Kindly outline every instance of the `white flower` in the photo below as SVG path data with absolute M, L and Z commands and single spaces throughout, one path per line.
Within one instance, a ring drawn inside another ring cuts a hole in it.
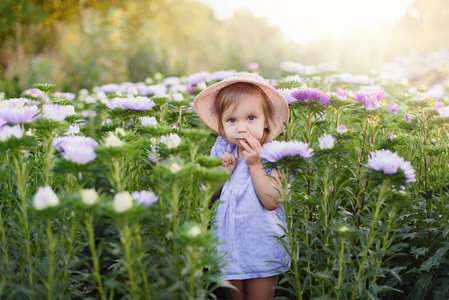
M 197 89 L 202 90 L 206 89 L 206 87 L 207 87 L 205 82 L 203 81 L 204 82 L 199 82 L 196 87 Z
M 177 101 L 181 101 L 184 100 L 183 95 L 181 93 L 177 93 L 177 94 L 172 95 L 173 100 Z
M 168 149 L 170 149 L 177 148 L 181 142 L 181 138 L 176 134 L 170 133 L 167 137 L 165 141 L 164 142 L 166 145 Z
M 145 126 L 152 125 L 157 125 L 158 123 L 155 117 L 151 117 L 145 116 L 139 118 L 141 125 Z
M 180 164 L 174 163 L 172 163 L 170 167 L 170 172 L 174 174 L 178 173 L 182 168 L 178 165 Z
M 79 191 L 80 197 L 81 195 L 81 200 L 84 204 L 91 205 L 95 204 L 97 202 L 98 196 L 97 192 L 93 189 L 83 189 Z
M 126 135 L 126 133 L 123 128 L 117 128 L 115 129 L 115 133 L 116 135 L 120 134 L 122 137 Z
M 197 235 L 201 234 L 201 229 L 196 225 L 195 225 L 191 227 L 187 233 L 189 236 L 194 237 L 199 236 Z
M 336 140 L 331 134 L 323 134 L 319 139 L 318 137 L 319 145 L 320 149 L 330 149 L 334 147 L 334 144 Z
M 39 187 L 36 193 L 33 198 L 33 205 L 36 210 L 42 210 L 47 208 L 56 206 L 59 204 L 59 200 L 57 196 L 51 187 L 47 185 L 47 186 L 43 187 Z
M 67 129 L 66 134 L 69 135 L 76 134 L 80 132 L 80 128 L 79 124 L 75 124 L 73 125 L 69 125 L 71 126 Z
M 113 207 L 115 211 L 119 213 L 124 212 L 130 209 L 133 205 L 133 201 L 131 196 L 129 192 L 120 192 L 122 193 L 118 193 L 114 196 L 113 203 Z
M 445 117 L 449 117 L 449 106 L 445 107 L 443 107 L 436 110 L 439 112 L 440 116 Z
M 0 141 L 4 141 L 12 137 L 13 136 L 19 139 L 22 138 L 22 137 L 24 133 L 24 128 L 18 124 L 17 125 L 11 126 L 3 126 L 0 130 Z
M 120 147 L 124 144 L 123 143 L 114 133 L 110 132 L 109 132 L 108 136 L 104 139 L 104 142 L 105 146 L 110 147 Z

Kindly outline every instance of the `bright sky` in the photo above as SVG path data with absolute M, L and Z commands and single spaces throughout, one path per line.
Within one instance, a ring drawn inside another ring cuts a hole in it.
M 404 13 L 404 9 L 412 0 L 201 0 L 204 2 L 209 3 L 216 12 L 216 16 L 220 18 L 228 18 L 232 16 L 234 10 L 246 7 L 255 15 L 266 17 L 269 23 L 280 27 L 286 37 L 291 39 L 296 42 L 304 43 L 313 41 L 329 34 L 331 34 L 337 37 L 348 29 L 361 28 L 375 28 L 383 22 L 392 22 L 396 18 L 400 18 Z

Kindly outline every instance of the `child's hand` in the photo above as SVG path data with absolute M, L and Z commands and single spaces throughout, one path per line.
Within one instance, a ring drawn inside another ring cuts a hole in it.
M 256 164 L 261 163 L 261 159 L 260 154 L 262 147 L 260 143 L 257 139 L 250 135 L 246 135 L 248 136 L 245 136 L 246 142 L 244 141 L 240 141 L 240 143 L 244 149 L 242 153 L 244 157 L 244 159 L 248 166 Z
M 230 153 L 228 152 L 227 152 L 222 155 L 221 154 L 222 161 L 223 159 L 223 164 L 226 170 L 227 174 L 231 174 L 234 170 L 236 166 L 238 160 L 238 156 Z

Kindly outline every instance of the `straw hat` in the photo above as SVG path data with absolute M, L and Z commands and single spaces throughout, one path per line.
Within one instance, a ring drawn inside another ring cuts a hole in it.
M 265 93 L 273 110 L 276 127 L 274 132 L 273 139 L 279 135 L 284 129 L 284 123 L 287 123 L 289 118 L 289 110 L 287 102 L 282 94 L 273 87 L 268 84 L 266 80 L 259 76 L 254 74 L 242 72 L 230 75 L 221 81 L 211 85 L 197 95 L 193 102 L 194 109 L 200 118 L 212 129 L 218 132 L 218 116 L 216 110 L 216 98 L 219 92 L 224 88 L 235 83 L 241 82 L 250 83 L 258 87 Z

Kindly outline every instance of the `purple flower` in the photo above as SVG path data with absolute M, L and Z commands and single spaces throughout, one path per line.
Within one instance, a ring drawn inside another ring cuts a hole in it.
M 138 111 L 148 110 L 154 107 L 155 103 L 150 99 L 146 97 L 137 97 L 135 98 L 117 98 L 111 99 L 109 104 L 106 106 L 110 108 L 110 109 L 114 109 L 119 107 L 121 108 L 133 110 Z
M 100 91 L 102 91 L 106 93 L 110 93 L 121 92 L 119 93 L 125 92 L 124 88 L 120 85 L 119 84 L 111 83 L 112 84 L 108 84 L 100 86 Z
M 343 100 L 347 99 L 348 94 L 349 90 L 345 89 L 343 90 L 339 88 L 337 88 L 336 95 L 338 97 Z
M 342 124 L 340 125 L 338 125 L 336 129 L 338 131 L 336 132 L 343 133 L 347 131 L 347 130 L 346 126 Z
M 23 94 L 30 95 L 34 97 L 38 97 L 42 99 L 44 98 L 44 92 L 43 92 L 40 90 L 36 88 L 32 88 L 34 89 L 29 89 L 23 92 Z
M 11 99 L 0 101 L 0 111 L 5 110 L 17 108 L 16 109 L 22 108 L 27 102 L 28 104 L 30 100 L 25 98 L 11 98 Z
M 356 93 L 354 96 L 354 100 L 359 103 L 361 102 L 363 103 L 365 108 L 367 109 L 371 109 L 378 108 L 379 106 L 379 102 L 383 100 L 385 92 L 379 87 L 374 86 L 376 87 L 367 87 L 363 88 L 361 92 Z
M 5 119 L 0 118 L 0 129 L 1 131 L 2 126 L 8 123 L 4 120 Z
M 392 133 L 389 133 L 387 136 L 387 138 L 391 139 L 396 138 L 396 135 Z
M 187 81 L 188 85 L 192 86 L 198 84 L 198 83 L 203 82 L 209 81 L 210 76 L 210 72 L 198 72 L 200 73 L 195 73 L 190 75 L 187 79 Z
M 406 122 L 411 122 L 411 118 L 414 117 L 412 114 L 407 114 L 406 112 L 405 116 Z
M 440 98 L 444 95 L 444 91 L 443 86 L 439 85 L 434 85 L 431 89 L 426 92 L 428 93 L 426 93 L 428 97 L 439 98 Z
M 251 63 L 248 65 L 248 69 L 252 71 L 255 71 L 259 69 L 259 64 L 257 63 Z
M 38 110 L 37 106 L 33 105 L 34 106 L 25 106 L 21 108 L 13 108 L 1 111 L 0 112 L 0 118 L 4 119 L 7 123 L 14 124 L 22 123 L 26 122 L 30 122 L 34 121 L 39 113 L 39 108 Z
M 296 100 L 296 99 L 292 97 L 292 90 L 288 89 L 279 89 L 278 91 L 283 95 L 289 105 L 294 101 Z
M 68 115 L 72 115 L 75 114 L 74 106 L 70 105 L 66 105 L 50 104 L 44 104 L 42 108 L 43 113 L 43 117 L 49 119 L 60 121 L 64 120 Z
M 83 148 L 90 148 L 94 149 L 98 144 L 94 139 L 90 137 L 80 136 L 67 136 L 65 137 L 58 137 L 54 139 L 52 143 L 53 147 L 59 151 L 65 151 L 66 148 L 69 148 L 75 146 Z
M 439 109 L 443 108 L 444 106 L 443 102 L 439 101 L 434 101 L 433 103 L 434 105 L 434 109 L 438 110 Z
M 64 97 L 68 100 L 73 101 L 76 97 L 76 95 L 72 93 L 68 93 L 54 92 L 55 96 L 60 96 Z
M 272 142 L 265 144 L 260 154 L 260 157 L 267 160 L 267 161 L 274 162 L 288 156 L 301 156 L 305 158 L 311 157 L 313 153 L 313 149 L 309 148 L 307 143 L 302 142 L 298 141 L 272 141 Z
M 399 106 L 400 105 L 398 105 L 394 103 L 388 102 L 387 105 L 391 110 L 391 113 L 394 114 L 395 114 Z
M 152 191 L 148 191 L 144 190 L 139 192 L 137 191 L 135 191 L 131 193 L 131 198 L 134 200 L 136 200 L 137 204 L 142 204 L 146 206 L 149 206 L 153 204 L 159 199 L 157 195 L 155 195 Z
M 323 92 L 317 89 L 313 88 L 310 88 L 306 89 L 302 89 L 296 90 L 292 92 L 292 96 L 294 99 L 304 101 L 302 100 L 315 99 L 320 100 L 321 104 L 325 106 L 329 105 L 330 100 L 330 96 Z
M 85 164 L 95 159 L 96 157 L 96 153 L 94 149 L 94 148 L 89 147 L 85 147 L 78 145 L 69 143 L 64 146 L 64 150 L 61 154 L 64 159 L 70 161 L 75 162 L 79 164 Z
M 146 86 L 139 86 L 138 89 L 140 94 L 144 96 L 151 95 L 159 96 L 161 95 L 165 95 L 167 92 L 167 87 L 163 85 L 152 85 L 148 86 L 144 85 Z
M 209 81 L 214 80 L 222 80 L 227 77 L 237 72 L 234 70 L 230 70 L 228 71 L 217 71 L 212 73 L 209 78 Z
M 385 174 L 396 174 L 399 168 L 403 171 L 406 177 L 406 181 L 407 183 L 416 181 L 415 172 L 410 162 L 406 161 L 401 157 L 394 153 L 389 150 L 382 149 L 370 153 L 367 166 L 369 168 L 377 171 L 381 171 Z
M 166 86 L 168 86 L 177 85 L 181 83 L 181 79 L 178 77 L 171 76 L 173 77 L 168 77 L 163 80 L 162 84 Z

